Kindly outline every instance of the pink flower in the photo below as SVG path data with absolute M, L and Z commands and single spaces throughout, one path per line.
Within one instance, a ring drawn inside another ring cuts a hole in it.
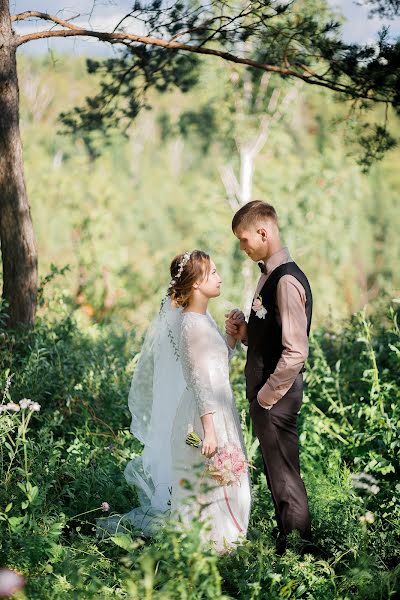
M 103 502 L 101 505 L 101 510 L 104 512 L 108 512 L 110 509 L 110 507 L 108 503 L 107 502 Z
M 25 409 L 29 407 L 32 403 L 32 402 L 30 399 L 24 398 L 19 401 L 19 406 L 20 404 L 21 409 Z
M 12 411 L 17 412 L 20 410 L 20 405 L 13 402 L 9 402 L 6 406 L 7 409 Z
M 217 452 L 208 462 L 208 469 L 212 477 L 221 485 L 230 485 L 235 483 L 239 484 L 241 475 L 246 472 L 247 472 L 249 464 L 240 448 L 232 444 L 228 444 Z
M 9 569 L 5 568 L 0 568 L 0 597 L 9 597 L 13 595 L 24 587 L 25 581 L 23 577 L 19 574 Z

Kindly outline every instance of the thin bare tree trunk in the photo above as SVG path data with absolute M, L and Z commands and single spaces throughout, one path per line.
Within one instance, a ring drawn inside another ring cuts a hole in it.
M 241 191 L 240 202 L 240 206 L 242 206 L 253 199 L 253 184 L 254 166 L 256 157 L 256 153 L 247 145 L 240 146 L 240 187 Z M 252 265 L 250 261 L 247 258 L 243 263 L 242 267 L 243 289 L 243 310 L 247 318 L 250 314 L 254 292 L 254 277 Z
M 0 234 L 3 270 L 3 298 L 8 304 L 8 326 L 13 327 L 20 324 L 33 325 L 35 317 L 37 290 L 37 252 L 24 178 L 22 148 L 19 126 L 19 94 L 16 61 L 16 47 L 11 25 L 8 0 L 0 0 Z
M 240 204 L 242 205 L 246 204 L 252 200 L 253 177 L 254 169 L 255 155 L 247 145 L 240 147 L 240 187 L 241 191 L 240 196 Z
M 239 179 L 235 175 L 232 165 L 228 164 L 223 166 L 219 170 L 226 192 L 228 201 L 231 207 L 235 211 L 253 199 L 253 178 L 256 159 L 268 140 L 271 129 L 289 110 L 290 106 L 298 95 L 298 89 L 294 86 L 279 103 L 281 93 L 278 88 L 273 90 L 268 106 L 268 113 L 261 115 L 259 127 L 253 140 L 244 142 L 236 138 L 236 145 L 238 149 L 240 162 Z M 246 316 L 250 313 L 253 297 L 253 273 L 250 262 L 246 259 L 242 266 L 243 290 L 242 308 Z M 256 103 L 257 108 L 261 112 L 261 99 L 266 93 L 269 81 L 269 74 L 265 74 L 261 83 Z M 251 96 L 250 84 L 245 87 L 245 97 L 238 98 L 238 108 L 245 111 L 244 104 L 248 107 Z

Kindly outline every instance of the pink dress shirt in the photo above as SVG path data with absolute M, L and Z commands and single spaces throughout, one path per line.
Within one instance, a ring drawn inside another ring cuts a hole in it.
M 259 392 L 257 398 L 260 405 L 264 408 L 269 409 L 281 399 L 291 387 L 302 368 L 308 356 L 309 348 L 307 332 L 307 319 L 305 310 L 306 298 L 305 290 L 299 281 L 292 275 L 283 275 L 278 283 L 276 301 L 276 317 L 279 324 L 282 328 L 282 341 L 283 349 L 281 357 L 275 369 Z M 293 261 L 286 246 L 271 256 L 265 263 L 266 273 L 261 275 L 255 293 L 256 298 L 272 271 L 281 265 Z

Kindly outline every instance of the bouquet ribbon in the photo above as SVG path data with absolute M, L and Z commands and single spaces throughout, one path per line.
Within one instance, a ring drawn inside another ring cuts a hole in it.
M 239 532 L 242 533 L 243 529 L 238 522 L 232 510 L 228 497 L 227 490 L 227 486 L 235 483 L 240 484 L 240 477 L 242 473 L 246 472 L 250 464 L 246 459 L 241 448 L 234 445 L 229 445 L 218 450 L 216 454 L 209 460 L 208 466 L 208 470 L 211 474 L 213 479 L 217 481 L 223 488 L 225 501 L 230 515 Z M 186 437 L 186 444 L 198 448 L 203 444 L 200 437 L 195 431 L 189 431 Z

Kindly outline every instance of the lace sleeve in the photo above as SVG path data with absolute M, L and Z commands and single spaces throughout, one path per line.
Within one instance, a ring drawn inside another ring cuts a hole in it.
M 223 337 L 225 341 L 226 345 L 228 349 L 228 357 L 230 361 L 236 352 L 236 344 L 234 348 L 231 348 L 228 342 L 228 336 L 225 334 Z
M 212 370 L 212 358 L 210 355 L 210 329 L 211 325 L 205 316 L 197 315 L 186 319 L 182 326 L 181 349 L 181 356 L 183 373 L 188 387 L 192 390 L 198 409 L 200 417 L 210 413 L 216 413 L 216 403 L 214 398 L 212 380 L 211 376 Z
M 207 310 L 207 315 L 213 324 L 213 325 L 217 330 L 221 336 L 225 343 L 228 350 L 228 358 L 230 361 L 236 351 L 236 344 L 234 348 L 231 348 L 228 342 L 228 338 L 227 334 L 223 334 L 216 322 L 209 312 Z

